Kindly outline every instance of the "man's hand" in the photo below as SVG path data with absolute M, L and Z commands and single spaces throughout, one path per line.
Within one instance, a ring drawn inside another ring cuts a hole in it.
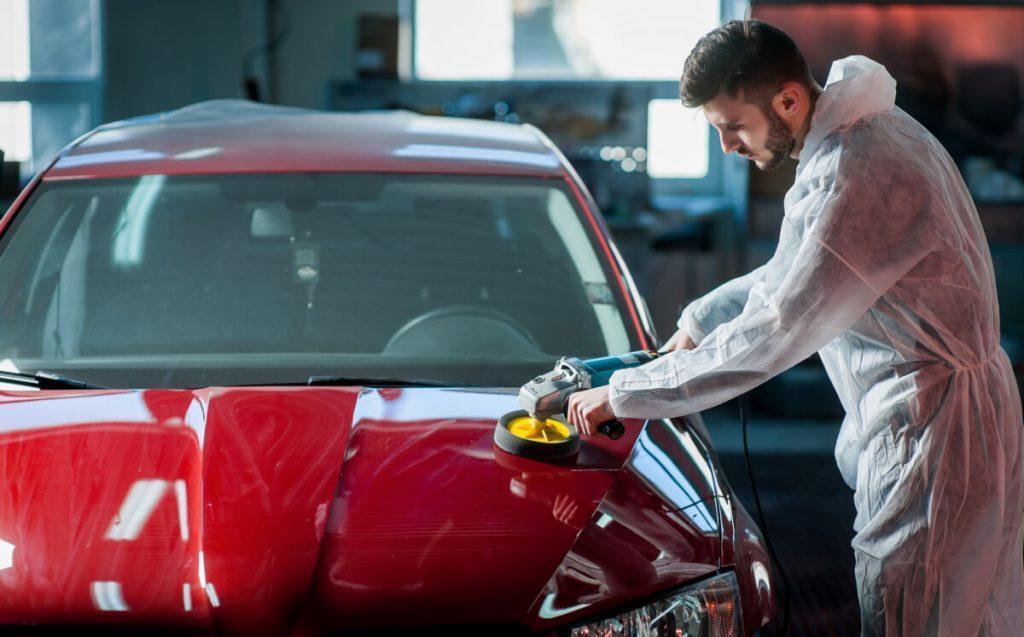
M 598 388 L 578 391 L 570 395 L 566 412 L 568 420 L 580 432 L 587 435 L 593 435 L 600 424 L 615 418 L 608 398 L 609 390 L 608 385 Z
M 684 328 L 679 328 L 659 351 L 664 352 L 669 352 L 681 349 L 694 349 L 696 346 L 695 342 L 685 330 Z

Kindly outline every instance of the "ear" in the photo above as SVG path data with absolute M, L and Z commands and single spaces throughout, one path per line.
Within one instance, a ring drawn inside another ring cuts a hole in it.
M 805 88 L 796 82 L 787 82 L 781 86 L 777 93 L 772 97 L 772 106 L 776 113 L 785 119 L 790 119 L 795 117 L 799 114 L 806 104 L 808 99 Z

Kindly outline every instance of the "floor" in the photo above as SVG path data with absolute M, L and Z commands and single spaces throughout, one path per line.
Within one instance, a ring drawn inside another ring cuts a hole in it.
M 761 634 L 767 636 L 787 634 L 793 636 L 859 636 L 859 615 L 853 571 L 853 556 L 850 544 L 854 514 L 852 493 L 840 476 L 833 457 L 833 448 L 839 425 L 839 420 L 785 420 L 760 416 L 748 413 L 748 439 L 752 468 L 770 539 L 789 581 L 790 607 L 790 631 L 784 634 L 782 612 Z M 730 483 L 744 505 L 756 520 L 757 514 L 743 453 L 742 431 L 737 404 L 731 403 L 703 414 Z

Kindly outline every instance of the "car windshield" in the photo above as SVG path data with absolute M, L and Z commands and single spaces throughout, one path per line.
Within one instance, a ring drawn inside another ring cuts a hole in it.
M 31 373 L 42 369 L 108 387 L 195 387 L 221 385 L 304 383 L 313 375 L 404 380 L 457 385 L 514 387 L 551 366 L 558 355 L 600 356 L 638 348 L 637 336 L 624 322 L 625 303 L 566 184 L 552 179 L 475 176 L 328 173 L 187 176 L 148 175 L 136 178 L 43 182 L 0 240 L 0 369 Z

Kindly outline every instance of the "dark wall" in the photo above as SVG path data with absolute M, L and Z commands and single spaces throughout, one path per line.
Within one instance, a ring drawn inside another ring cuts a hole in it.
M 356 17 L 366 12 L 397 15 L 397 0 L 178 0 L 168 1 L 106 0 L 104 25 L 106 85 L 104 121 L 109 121 L 176 108 L 202 100 L 243 97 L 243 62 L 247 53 L 253 52 L 279 32 L 284 33 L 279 45 L 266 55 L 253 55 L 250 70 L 259 82 L 265 100 L 288 105 L 325 109 L 328 104 L 328 86 L 331 81 L 349 79 L 355 76 Z
M 219 98 L 241 97 L 241 71 L 244 52 L 258 43 L 262 32 L 263 0 L 221 0 L 214 2 L 199 0 L 177 0 L 173 2 L 138 2 L 134 0 L 106 0 L 104 29 L 106 83 L 103 118 L 108 121 L 176 108 L 193 102 Z

